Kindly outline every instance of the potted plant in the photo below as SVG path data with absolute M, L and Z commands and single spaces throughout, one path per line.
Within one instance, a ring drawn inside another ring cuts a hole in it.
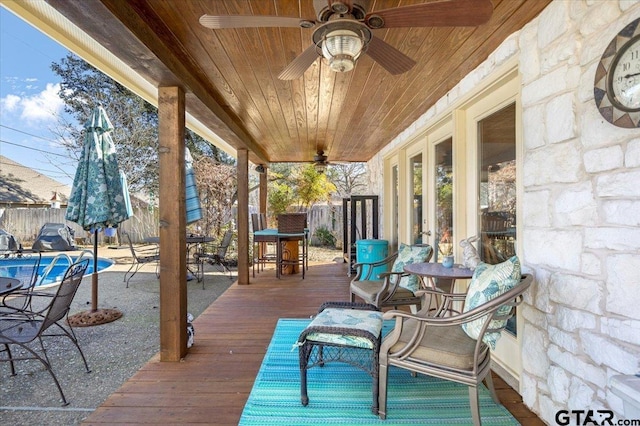
M 442 265 L 445 267 L 450 268 L 454 265 L 453 249 L 453 245 L 450 233 L 448 227 L 443 233 L 438 245 L 438 250 L 442 257 Z

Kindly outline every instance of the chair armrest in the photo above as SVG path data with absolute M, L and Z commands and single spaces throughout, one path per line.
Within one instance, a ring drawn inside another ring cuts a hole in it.
M 384 265 L 392 263 L 397 257 L 397 252 L 385 258 L 374 262 L 360 262 L 353 264 L 352 268 L 356 270 L 356 275 L 352 281 L 367 281 L 371 279 L 371 275 L 375 267 Z M 367 276 L 361 276 L 365 266 L 369 266 Z

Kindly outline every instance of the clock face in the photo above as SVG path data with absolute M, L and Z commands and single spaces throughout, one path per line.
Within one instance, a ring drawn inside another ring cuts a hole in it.
M 631 111 L 640 111 L 640 36 L 637 36 L 622 48 L 616 61 L 613 65 L 613 70 L 610 81 L 610 91 L 613 95 L 612 102 L 617 104 L 619 108 Z
M 605 50 L 597 67 L 594 85 L 594 98 L 599 111 L 607 121 L 619 127 L 628 128 L 640 128 L 640 17 L 622 29 L 613 39 Z

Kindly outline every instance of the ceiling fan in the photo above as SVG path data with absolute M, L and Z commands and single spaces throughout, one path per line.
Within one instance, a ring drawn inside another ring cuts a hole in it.
M 324 153 L 324 151 L 320 149 L 317 152 L 313 159 L 313 164 L 315 168 L 318 173 L 324 173 L 325 169 L 329 165 L 328 158 Z
M 314 7 L 318 18 L 314 20 L 291 17 L 256 15 L 203 15 L 199 20 L 200 24 L 210 29 L 272 27 L 288 27 L 315 28 L 312 37 L 313 44 L 292 61 L 277 77 L 282 80 L 299 79 L 318 57 L 324 57 L 333 71 L 346 72 L 354 68 L 356 60 L 364 53 L 368 55 L 392 75 L 397 75 L 408 71 L 415 65 L 415 61 L 373 34 L 372 30 L 385 28 L 477 26 L 487 22 L 492 15 L 493 7 L 491 0 L 437 0 L 419 4 L 397 7 L 368 13 L 369 0 L 314 0 Z

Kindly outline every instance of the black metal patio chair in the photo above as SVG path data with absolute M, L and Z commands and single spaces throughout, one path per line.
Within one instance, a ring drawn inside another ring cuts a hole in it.
M 71 304 L 81 282 L 90 260 L 86 259 L 72 265 L 68 268 L 60 285 L 54 294 L 50 293 L 34 292 L 32 298 L 46 298 L 49 302 L 45 308 L 39 311 L 23 310 L 16 310 L 10 313 L 0 314 L 0 342 L 7 357 L 0 358 L 0 362 L 9 362 L 12 377 L 16 375 L 14 363 L 18 361 L 34 359 L 39 361 L 46 369 L 53 379 L 62 398 L 63 406 L 68 404 L 60 383 L 53 370 L 42 340 L 43 337 L 66 336 L 75 345 L 83 360 L 87 373 L 91 372 L 89 367 L 72 327 L 63 324 L 62 320 L 67 318 Z M 39 341 L 40 351 L 33 347 L 34 341 Z M 12 352 L 11 345 L 19 346 L 21 350 Z
M 232 273 L 229 267 L 229 261 L 227 258 L 227 253 L 233 237 L 233 230 L 227 230 L 224 235 L 221 241 L 218 245 L 213 245 L 206 243 L 202 244 L 200 250 L 194 253 L 194 257 L 198 268 L 197 271 L 197 278 L 202 281 L 204 289 L 204 263 L 206 262 L 219 268 L 222 272 L 227 271 L 232 280 Z
M 38 273 L 41 261 L 41 252 L 21 251 L 8 251 L 0 252 L 0 273 L 5 269 L 4 265 L 14 265 L 16 273 L 10 277 L 20 280 L 21 284 L 21 288 L 6 295 L 0 297 L 0 314 L 17 310 L 31 309 L 31 299 L 34 288 L 38 281 Z M 16 261 L 20 263 L 20 267 L 15 265 Z
M 133 263 L 125 274 L 123 280 L 126 281 L 126 286 L 128 289 L 130 279 L 135 275 L 142 266 L 156 262 L 156 276 L 159 277 L 158 265 L 160 260 L 159 248 L 157 244 L 152 244 L 134 245 L 129 234 L 123 231 L 122 233 L 127 240 L 133 259 Z M 135 270 L 129 275 L 133 268 Z

